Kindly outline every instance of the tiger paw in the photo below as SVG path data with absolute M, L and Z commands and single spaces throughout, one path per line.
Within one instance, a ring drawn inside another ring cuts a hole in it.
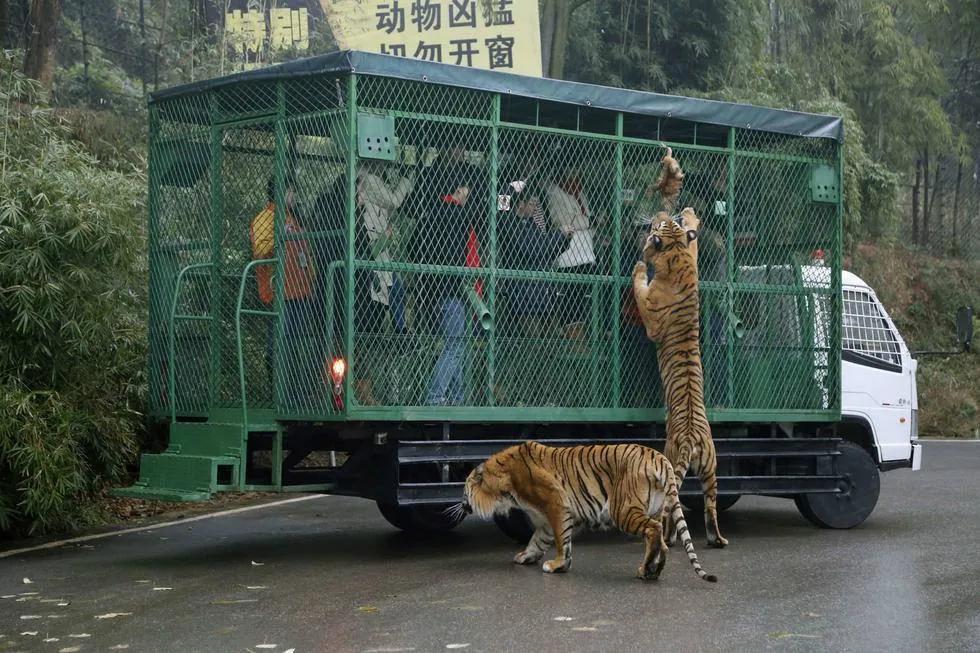
M 570 567 L 571 561 L 567 558 L 561 561 L 557 560 L 547 560 L 542 566 L 543 571 L 546 573 L 556 573 L 567 572 Z
M 689 230 L 698 231 L 700 226 L 700 220 L 692 208 L 688 207 L 681 212 L 682 222 L 684 229 Z
M 646 281 L 647 277 L 647 266 L 646 262 L 642 261 L 638 261 L 634 266 L 633 275 L 634 278 L 642 278 L 643 281 Z
M 537 552 L 529 551 L 526 549 L 517 553 L 513 558 L 513 562 L 517 564 L 523 565 L 535 563 L 542 557 L 542 552 Z
M 725 548 L 728 544 L 728 540 L 724 538 L 719 535 L 715 536 L 709 536 L 707 539 L 707 543 L 709 547 L 714 548 Z
M 646 581 L 653 581 L 658 580 L 661 569 L 659 568 L 652 569 L 645 566 L 638 567 L 636 578 Z

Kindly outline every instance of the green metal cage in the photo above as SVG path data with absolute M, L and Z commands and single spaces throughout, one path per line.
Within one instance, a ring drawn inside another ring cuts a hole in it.
M 692 206 L 700 216 L 701 342 L 710 417 L 725 421 L 831 420 L 840 416 L 841 119 L 548 80 L 357 52 L 341 52 L 159 92 L 151 100 L 149 217 L 151 298 L 149 362 L 152 412 L 173 420 L 205 418 L 245 424 L 258 420 L 337 421 L 626 422 L 663 420 L 664 409 L 654 350 L 634 316 L 630 278 L 645 230 L 661 203 L 649 190 L 668 145 L 687 174 L 678 206 Z

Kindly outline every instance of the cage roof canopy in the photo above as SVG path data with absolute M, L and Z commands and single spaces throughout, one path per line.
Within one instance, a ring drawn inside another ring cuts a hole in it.
M 839 117 L 655 93 L 528 76 L 359 51 L 341 51 L 165 89 L 151 94 L 151 104 L 233 85 L 312 76 L 349 73 L 403 79 L 472 89 L 534 99 L 663 118 L 667 118 L 797 136 L 843 141 L 843 122 Z

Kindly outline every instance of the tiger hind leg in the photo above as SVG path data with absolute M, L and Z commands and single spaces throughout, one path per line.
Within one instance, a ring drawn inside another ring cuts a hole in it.
M 636 577 L 645 580 L 657 580 L 666 562 L 667 547 L 663 537 L 663 527 L 660 518 L 651 517 L 642 509 L 638 507 L 631 507 L 618 525 L 626 534 L 642 536 L 645 542 L 645 553 L 642 563 L 637 570 Z
M 717 515 L 717 483 L 716 470 L 712 467 L 705 466 L 698 471 L 704 495 L 704 514 L 707 542 L 708 546 L 716 548 L 723 548 L 728 545 L 728 540 L 721 535 Z

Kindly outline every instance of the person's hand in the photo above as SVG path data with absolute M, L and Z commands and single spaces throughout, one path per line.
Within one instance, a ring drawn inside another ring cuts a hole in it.
M 470 194 L 470 189 L 465 186 L 460 186 L 451 196 L 461 205 L 466 203 Z
M 570 238 L 575 231 L 575 229 L 572 225 L 564 224 L 560 226 L 561 233 L 567 237 Z

